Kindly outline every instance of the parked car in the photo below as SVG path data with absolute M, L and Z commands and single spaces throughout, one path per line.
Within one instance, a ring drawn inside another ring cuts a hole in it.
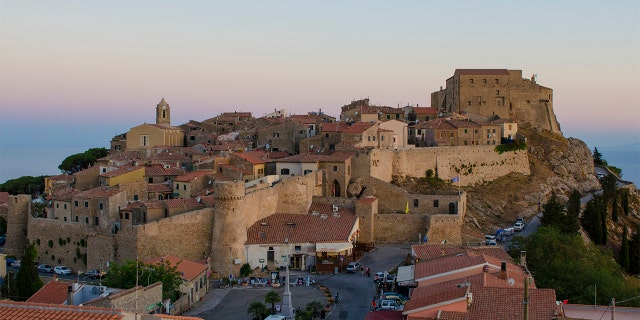
M 45 264 L 41 264 L 37 266 L 37 270 L 40 272 L 53 273 L 53 267 L 49 265 Z
M 503 229 L 503 235 L 508 236 L 513 235 L 514 233 L 514 229 L 513 227 L 510 227 Z
M 105 276 L 106 274 L 106 272 L 98 269 L 95 269 L 87 271 L 84 275 L 85 277 L 86 278 L 99 279 Z
M 65 266 L 57 266 L 53 268 L 55 269 L 54 270 L 55 274 L 62 275 L 70 275 L 72 272 L 72 270 Z
M 346 270 L 346 272 L 354 273 L 358 271 L 362 267 L 360 263 L 356 262 L 350 262 L 347 267 Z
M 0 246 L 3 246 L 5 244 L 6 240 L 6 235 L 0 235 Z
M 377 283 L 384 277 L 384 272 L 380 271 L 381 272 L 376 272 L 376 273 L 373 278 L 373 281 Z
M 497 246 L 497 243 L 495 239 L 493 240 L 486 240 L 484 241 L 484 245 L 489 246 Z
M 11 265 L 11 267 L 16 268 L 20 268 L 21 264 L 21 260 L 18 260 L 14 261 Z
M 522 221 L 517 221 L 514 226 L 514 231 L 518 232 L 523 230 L 524 228 L 524 222 Z
M 384 300 L 396 300 L 402 304 L 405 304 L 407 300 L 408 300 L 406 296 L 403 295 L 396 292 L 386 292 L 381 295 L 381 299 Z
M 379 308 L 381 310 L 402 310 L 404 309 L 404 305 L 398 302 L 397 300 L 384 299 L 380 301 Z

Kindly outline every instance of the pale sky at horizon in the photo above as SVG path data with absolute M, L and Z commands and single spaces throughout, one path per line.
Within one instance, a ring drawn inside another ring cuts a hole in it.
M 8 160 L 2 156 L 18 144 L 38 148 L 77 148 L 79 153 L 90 147 L 108 146 L 111 137 L 141 123 L 154 121 L 154 107 L 163 96 L 172 107 L 172 123 L 176 126 L 191 119 L 203 120 L 228 111 L 251 111 L 257 117 L 282 107 L 297 115 L 320 109 L 337 117 L 341 107 L 354 99 L 369 97 L 374 104 L 393 106 L 409 104 L 430 106 L 430 93 L 439 89 L 457 68 L 497 68 L 520 69 L 527 78 L 536 72 L 539 84 L 554 89 L 554 109 L 565 135 L 584 139 L 591 147 L 606 143 L 628 144 L 640 142 L 640 6 L 638 1 L 548 1 L 526 2 L 500 1 L 329 1 L 184 1 L 0 1 L 0 182 L 17 176 L 3 169 Z M 21 140 L 11 138 L 19 129 Z

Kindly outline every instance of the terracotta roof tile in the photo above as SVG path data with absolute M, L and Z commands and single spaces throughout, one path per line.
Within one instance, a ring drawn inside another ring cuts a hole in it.
M 319 215 L 309 214 L 274 214 L 253 224 L 247 231 L 247 244 L 260 244 L 283 243 L 286 238 L 290 243 L 306 243 L 329 242 L 348 241 L 357 219 L 352 209 L 341 207 L 339 208 L 339 217 L 332 216 L 332 206 L 328 205 L 312 204 L 308 212 L 318 211 Z
M 109 177 L 107 178 L 119 176 L 125 174 L 139 170 L 140 170 L 144 167 L 140 166 L 132 166 L 126 165 L 118 168 L 118 169 L 107 172 L 100 174 L 101 177 Z
M 74 198 L 85 198 L 89 199 L 98 198 L 109 198 L 121 192 L 125 192 L 117 189 L 112 189 L 108 187 L 104 186 L 100 186 L 102 187 L 99 187 L 80 192 L 75 195 Z
M 122 310 L 103 308 L 82 306 L 60 305 L 38 303 L 26 302 L 17 302 L 3 299 L 0 303 L 0 320 L 8 320 L 23 319 L 28 320 L 32 319 L 65 320 L 77 319 L 88 320 L 111 320 L 124 319 L 125 314 Z
M 167 208 L 188 208 L 192 210 L 197 210 L 204 207 L 204 205 L 200 203 L 195 199 L 191 198 L 187 199 L 170 199 L 162 200 L 164 204 Z
M 276 160 L 275 162 L 290 163 L 310 163 L 333 162 L 343 162 L 353 157 L 356 153 L 348 152 L 337 152 L 328 155 L 322 154 L 300 154 Z
M 347 123 L 343 122 L 336 122 L 332 123 L 323 123 L 321 126 L 321 132 L 341 132 L 349 126 Z
M 413 110 L 416 114 L 436 115 L 437 115 L 438 111 L 437 108 L 427 107 L 414 107 Z
M 6 203 L 8 202 L 9 194 L 8 192 L 0 192 L 0 203 Z
M 374 126 L 374 123 L 364 122 L 357 122 L 342 131 L 342 133 L 362 133 L 364 132 L 373 126 Z
M 69 286 L 73 285 L 73 282 L 61 281 L 55 281 L 55 280 L 47 283 L 29 298 L 26 302 L 40 303 L 53 304 L 64 304 L 67 299 L 67 294 Z
M 148 184 L 148 192 L 156 192 L 163 193 L 172 192 L 172 186 L 166 183 L 150 183 L 152 184 Z
M 379 310 L 379 311 L 367 313 L 365 320 L 402 320 L 403 318 L 402 311 L 383 310 Z
M 196 262 L 180 258 L 175 256 L 169 255 L 164 256 L 143 261 L 146 264 L 156 264 L 165 261 L 169 262 L 171 266 L 177 266 L 177 271 L 182 273 L 182 278 L 188 281 L 192 281 L 207 270 L 207 266 Z
M 263 164 L 271 160 L 269 157 L 269 153 L 265 151 L 261 150 L 252 150 L 254 151 L 238 152 L 234 153 L 231 155 L 239 158 L 252 164 Z
M 82 191 L 71 188 L 64 188 L 62 189 L 54 190 L 52 195 L 54 200 L 61 201 L 66 201 L 70 202 L 72 199 L 76 194 L 81 192 Z
M 472 290 L 473 298 L 469 311 L 469 319 L 523 319 L 523 311 L 522 304 L 524 297 L 524 288 L 494 288 L 486 287 Z M 553 319 L 556 308 L 556 297 L 554 289 L 529 289 L 529 319 Z
M 467 320 L 469 315 L 465 312 L 459 311 L 451 311 L 442 310 L 439 314 L 438 320 Z M 409 317 L 409 319 L 414 319 L 410 317 Z
M 175 178 L 174 181 L 184 182 L 188 182 L 193 180 L 197 178 L 201 178 L 207 176 L 207 175 L 215 173 L 215 171 L 211 170 L 197 170 L 199 171 L 195 171 L 189 172 Z
M 471 120 L 446 120 L 448 123 L 457 128 L 477 128 L 481 127 L 481 125 Z

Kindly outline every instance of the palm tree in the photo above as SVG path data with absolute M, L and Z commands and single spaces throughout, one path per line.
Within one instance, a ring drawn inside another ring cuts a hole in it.
M 275 303 L 281 301 L 281 298 L 279 293 L 275 291 L 271 291 L 265 295 L 265 302 L 267 303 L 271 303 L 271 313 L 274 314 L 275 308 Z
M 312 315 L 314 317 L 318 316 L 323 307 L 322 303 L 316 300 L 315 300 L 311 302 L 309 302 L 306 306 L 306 310 L 309 311 Z
M 262 303 L 258 301 L 255 301 L 250 304 L 248 309 L 247 312 L 248 314 L 252 315 L 252 319 L 257 320 L 263 319 L 267 314 L 267 307 Z

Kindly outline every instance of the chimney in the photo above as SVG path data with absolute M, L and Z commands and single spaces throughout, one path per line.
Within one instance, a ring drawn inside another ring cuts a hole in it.
M 520 254 L 520 265 L 524 267 L 526 267 L 526 251 L 521 251 Z
M 71 285 L 68 286 L 67 299 L 66 304 L 69 305 L 74 305 L 73 301 L 74 293 L 73 286 Z
M 501 264 L 500 278 L 504 280 L 507 280 L 508 276 L 507 267 L 506 261 L 502 261 Z
M 467 289 L 465 297 L 466 297 L 467 309 L 468 310 L 470 310 L 471 306 L 472 301 L 473 303 L 473 298 L 471 290 L 471 285 L 467 286 Z

